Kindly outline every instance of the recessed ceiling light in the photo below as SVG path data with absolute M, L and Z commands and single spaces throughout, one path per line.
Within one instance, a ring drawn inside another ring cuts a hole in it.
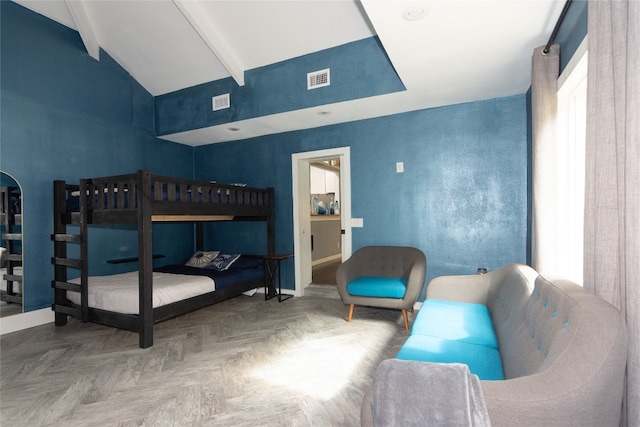
M 240 128 L 234 127 L 229 127 L 228 130 L 234 132 L 236 132 L 240 130 Z
M 412 6 L 407 8 L 402 11 L 402 16 L 405 20 L 412 21 L 420 20 L 426 16 L 426 10 L 423 6 L 419 6 L 415 5 L 417 6 Z
M 326 116 L 331 114 L 331 112 L 329 111 L 318 111 L 317 114 L 321 116 Z

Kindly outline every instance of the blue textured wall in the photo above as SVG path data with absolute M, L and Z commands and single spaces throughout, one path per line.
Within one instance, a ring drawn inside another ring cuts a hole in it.
M 289 111 L 405 90 L 378 39 L 374 37 L 358 41 L 245 72 L 245 86 L 240 87 L 230 78 L 204 84 L 156 97 L 156 127 L 158 135 L 162 135 Z M 320 90 L 307 90 L 306 74 L 330 67 L 331 85 Z M 212 112 L 212 96 L 220 95 L 230 93 L 231 108 Z
M 53 293 L 50 287 L 53 271 L 50 261 L 54 249 L 49 237 L 53 230 L 52 207 L 52 183 L 56 178 L 75 182 L 82 177 L 93 177 L 133 172 L 143 167 L 159 174 L 192 177 L 192 148 L 156 139 L 154 132 L 154 98 L 136 82 L 103 51 L 99 62 L 88 56 L 78 33 L 11 2 L 1 0 L 1 65 L 0 168 L 17 178 L 24 190 L 24 227 L 25 309 L 32 310 L 50 306 Z M 90 234 L 91 274 L 104 274 L 138 268 L 136 263 L 115 266 L 105 263 L 106 259 L 132 256 L 137 253 L 136 232 L 128 227 L 93 227 Z M 168 255 L 168 259 L 181 259 L 193 246 L 193 234 L 190 227 L 162 225 L 155 228 L 171 231 L 154 236 L 154 244 L 159 251 Z
M 225 182 L 243 182 L 253 186 L 272 186 L 276 188 L 277 236 L 277 252 L 293 252 L 293 239 L 291 153 L 346 146 L 351 146 L 352 216 L 364 218 L 364 229 L 353 228 L 353 249 L 372 244 L 410 245 L 422 249 L 428 257 L 428 279 L 445 274 L 473 274 L 479 266 L 493 269 L 512 262 L 525 262 L 527 246 L 527 119 L 525 95 L 419 111 L 314 129 L 286 133 L 230 143 L 215 144 L 194 148 L 195 170 L 197 178 Z M 231 232 L 219 226 L 214 232 L 220 249 L 230 245 L 232 251 L 257 239 L 256 251 L 264 247 L 264 231 L 259 228 L 243 229 L 239 226 Z M 283 267 L 283 287 L 293 289 L 293 262 Z M 395 164 L 404 161 L 405 173 L 396 175 Z
M 1 1 L 2 35 L 1 152 L 0 167 L 18 178 L 25 191 L 27 310 L 48 306 L 51 300 L 49 259 L 52 253 L 51 182 L 55 179 L 76 180 L 81 177 L 128 173 L 143 167 L 156 173 L 276 188 L 277 232 L 277 252 L 293 251 L 291 153 L 350 145 L 352 164 L 352 216 L 364 218 L 364 229 L 353 229 L 353 249 L 373 243 L 414 245 L 422 249 L 429 257 L 428 280 L 439 275 L 473 273 L 480 266 L 492 269 L 511 262 L 525 262 L 527 249 L 527 111 L 526 95 L 463 104 L 234 142 L 191 148 L 155 139 L 153 130 L 175 131 L 214 123 L 208 111 L 196 114 L 194 119 L 183 117 L 184 104 L 159 106 L 165 100 L 154 99 L 103 52 L 99 63 L 88 56 L 77 33 L 9 2 Z M 92 272 L 114 273 L 115 268 L 105 264 L 105 259 L 130 256 L 135 253 L 135 231 L 126 227 L 102 227 L 92 231 Z M 263 224 L 217 224 L 208 229 L 218 249 L 263 252 L 266 239 Z M 191 228 L 164 226 L 154 236 L 154 244 L 174 262 L 193 246 Z M 235 118 L 277 112 L 285 102 L 299 102 L 301 107 L 322 104 L 328 99 L 301 99 L 270 99 L 248 111 L 229 111 Z M 201 88 L 191 88 L 183 101 L 197 109 L 210 106 L 211 93 L 199 94 Z M 284 287 L 293 288 L 293 263 L 284 263 Z M 382 92 L 401 90 L 394 72 Z M 397 160 L 405 163 L 405 174 L 394 173 Z M 235 85 L 224 80 L 209 85 Z M 313 70 L 327 67 L 314 63 Z M 308 96 L 326 96 L 319 91 Z M 362 43 L 378 43 L 375 38 Z M 134 269 L 136 264 L 120 268 Z M 253 81 L 249 71 L 247 81 Z

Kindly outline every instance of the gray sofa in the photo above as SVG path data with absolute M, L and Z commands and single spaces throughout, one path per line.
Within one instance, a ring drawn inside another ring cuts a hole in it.
M 492 426 L 618 426 L 621 409 L 624 376 L 627 354 L 627 333 L 623 318 L 617 309 L 576 284 L 562 280 L 548 281 L 528 266 L 513 264 L 483 275 L 455 276 L 440 277 L 430 281 L 425 298 L 484 304 L 489 309 L 498 341 L 505 380 L 480 380 L 482 393 Z M 371 391 L 364 396 L 361 412 L 362 426 L 374 426 Z M 425 414 L 429 414 L 429 394 L 425 393 L 421 410 Z

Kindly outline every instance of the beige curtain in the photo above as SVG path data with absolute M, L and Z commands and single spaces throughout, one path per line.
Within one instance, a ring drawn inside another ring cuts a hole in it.
M 589 45 L 587 111 L 586 170 L 584 254 L 584 285 L 620 309 L 626 319 L 629 339 L 625 397 L 622 412 L 622 425 L 640 427 L 640 30 L 640 0 L 590 0 L 588 7 L 588 23 Z
M 555 258 L 554 254 L 557 246 L 553 239 L 557 234 L 555 229 L 557 213 L 554 198 L 557 179 L 555 175 L 555 169 L 549 159 L 556 159 L 555 152 L 557 145 L 557 104 L 559 61 L 559 45 L 552 45 L 548 53 L 543 53 L 544 47 L 539 47 L 534 50 L 532 58 L 532 82 L 531 86 L 532 100 L 532 224 L 531 260 L 532 267 L 541 273 L 553 269 L 551 264 Z

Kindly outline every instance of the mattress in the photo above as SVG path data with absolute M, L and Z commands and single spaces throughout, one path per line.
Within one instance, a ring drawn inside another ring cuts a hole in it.
M 139 278 L 138 271 L 106 276 L 89 276 L 89 287 L 88 305 L 93 308 L 126 314 L 139 314 Z M 176 274 L 153 272 L 153 303 L 154 308 L 210 292 L 215 291 L 215 284 L 214 280 L 206 276 Z M 80 305 L 80 293 L 67 291 L 67 298 L 74 303 Z M 80 278 L 70 280 L 71 283 L 80 283 Z

